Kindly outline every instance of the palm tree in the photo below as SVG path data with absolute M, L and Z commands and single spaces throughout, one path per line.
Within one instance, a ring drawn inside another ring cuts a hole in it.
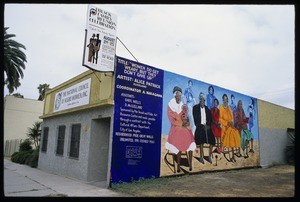
M 32 142 L 33 140 L 33 142 L 35 146 L 36 149 L 39 145 L 41 133 L 41 123 L 43 122 L 39 121 L 36 121 L 31 128 L 28 128 L 27 135 Z
M 49 85 L 50 86 L 51 85 L 44 83 L 46 84 L 39 84 L 38 88 L 37 88 L 39 91 L 39 96 L 38 100 L 43 101 L 45 96 L 46 91 L 50 89 Z
M 26 50 L 26 49 L 24 45 L 10 38 L 12 38 L 16 36 L 13 34 L 7 34 L 7 32 L 6 31 L 10 28 L 5 26 L 4 31 L 4 56 L 3 60 L 4 64 L 4 71 L 6 74 L 6 78 L 4 82 L 8 89 L 10 94 L 21 85 L 20 81 L 21 80 L 19 79 L 24 77 L 23 71 L 25 68 L 25 62 L 27 62 L 25 53 L 20 49 L 22 48 Z

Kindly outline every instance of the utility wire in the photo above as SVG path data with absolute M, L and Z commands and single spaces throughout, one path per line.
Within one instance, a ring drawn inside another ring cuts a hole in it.
M 137 62 L 139 62 L 135 57 L 130 51 L 124 44 L 120 39 L 118 36 L 117 38 L 126 49 L 133 57 Z
M 120 39 L 118 36 L 117 38 L 126 49 L 133 57 L 137 62 L 139 62 L 135 57 L 130 51 L 124 44 Z M 100 79 L 94 70 L 93 71 L 93 72 L 101 84 L 101 80 Z M 106 73 L 105 76 L 107 76 Z
M 125 45 L 120 39 L 118 36 L 117 38 L 126 49 L 133 57 L 137 62 L 139 62 L 136 58 Z M 101 84 L 101 81 L 97 74 L 96 74 L 94 70 L 93 71 L 93 72 Z M 107 76 L 106 73 L 105 76 Z

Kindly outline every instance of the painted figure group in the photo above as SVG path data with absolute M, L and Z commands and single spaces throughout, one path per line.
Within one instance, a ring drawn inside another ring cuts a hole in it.
M 180 172 L 181 158 L 182 153 L 186 152 L 188 157 L 189 169 L 191 172 L 192 168 L 193 150 L 198 154 L 197 146 L 199 149 L 200 154 L 199 162 L 205 165 L 204 156 L 204 148 L 208 148 L 208 155 L 206 159 L 211 165 L 213 156 L 213 150 L 218 153 L 225 153 L 229 155 L 229 161 L 236 162 L 235 156 L 242 157 L 241 150 L 243 151 L 243 157 L 248 159 L 248 153 L 253 151 L 253 136 L 250 129 L 248 129 L 249 117 L 246 117 L 243 107 L 242 100 L 239 100 L 237 106 L 235 107 L 233 94 L 231 97 L 231 105 L 228 104 L 228 98 L 227 94 L 223 94 L 222 98 L 223 104 L 219 105 L 218 99 L 213 95 L 214 91 L 213 86 L 209 86 L 208 90 L 209 94 L 207 96 L 201 91 L 199 95 L 199 102 L 197 105 L 192 90 L 192 81 L 188 80 L 188 87 L 182 95 L 182 88 L 175 86 L 173 89 L 173 98 L 169 101 L 167 111 L 168 118 L 171 124 L 165 148 L 176 155 L 177 167 L 177 172 Z M 207 100 L 207 105 L 205 105 L 205 97 Z

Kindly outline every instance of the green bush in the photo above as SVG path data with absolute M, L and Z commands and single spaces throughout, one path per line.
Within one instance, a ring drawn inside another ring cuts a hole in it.
M 35 149 L 33 150 L 29 139 L 26 139 L 25 141 L 21 143 L 19 148 L 19 152 L 14 152 L 11 156 L 11 161 L 16 163 L 29 165 L 31 167 L 35 168 L 38 166 L 39 150 L 39 146 Z
M 39 147 L 35 149 L 34 149 L 30 156 L 27 158 L 25 164 L 28 165 L 33 168 L 37 168 L 38 164 L 39 152 Z
M 18 155 L 19 152 L 14 152 L 11 156 L 11 160 L 16 158 L 14 157 L 17 155 Z
M 34 150 L 29 150 L 31 151 L 22 151 L 13 153 L 13 155 L 11 157 L 11 161 L 17 163 L 21 164 L 25 164 L 26 161 L 29 156 L 31 156 L 31 155 L 33 151 Z
M 20 144 L 19 149 L 20 152 L 25 151 L 31 151 L 32 150 L 31 141 L 28 139 L 26 139 Z

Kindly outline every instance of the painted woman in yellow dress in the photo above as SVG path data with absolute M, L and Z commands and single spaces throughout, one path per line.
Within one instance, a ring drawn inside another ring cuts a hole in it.
M 232 162 L 236 162 L 234 155 L 234 148 L 240 148 L 241 146 L 241 139 L 239 133 L 239 132 L 234 126 L 234 121 L 232 111 L 230 107 L 229 105 L 228 107 L 228 98 L 227 94 L 222 95 L 223 103 L 219 108 L 220 114 L 219 121 L 221 124 L 221 133 L 222 147 L 225 148 L 229 149 L 229 154 L 231 163 Z

